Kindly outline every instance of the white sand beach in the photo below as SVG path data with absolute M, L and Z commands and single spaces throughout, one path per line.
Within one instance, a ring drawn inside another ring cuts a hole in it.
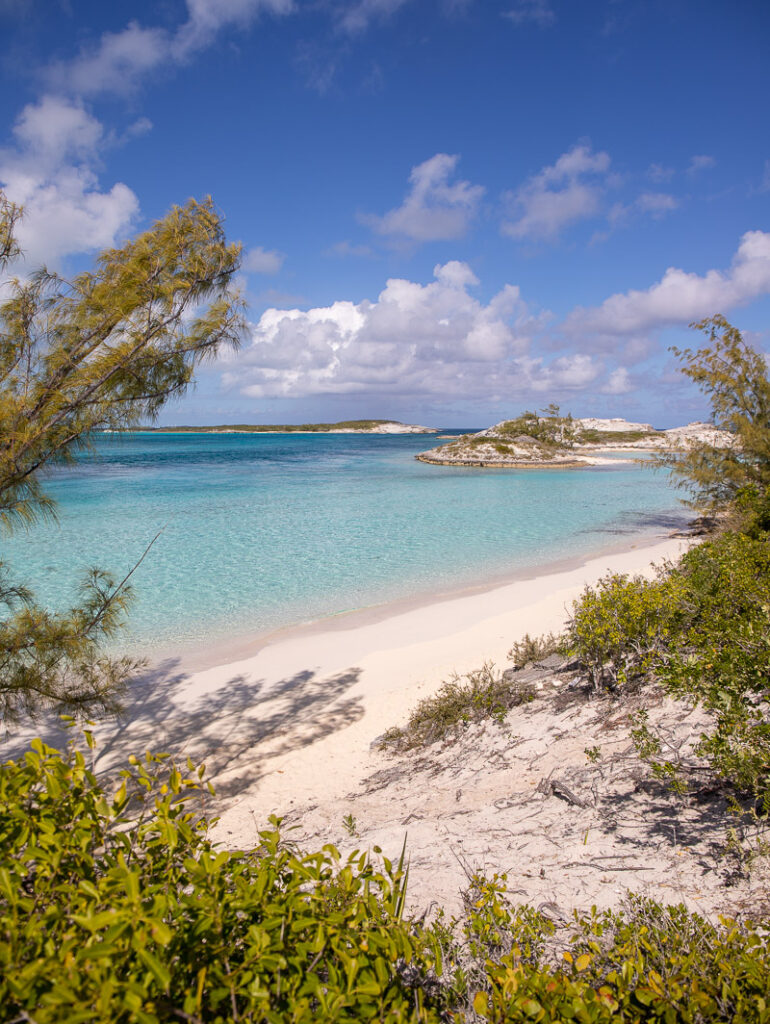
M 505 669 L 512 641 L 560 629 L 582 588 L 609 572 L 652 574 L 654 565 L 682 554 L 689 540 L 643 536 L 625 551 L 597 555 L 580 564 L 476 592 L 409 607 L 399 606 L 337 618 L 277 635 L 250 652 L 241 644 L 157 663 L 134 685 L 119 723 L 102 721 L 95 726 L 97 770 L 106 770 L 147 749 L 204 761 L 217 792 L 208 810 L 221 816 L 213 836 L 229 848 L 251 848 L 272 813 L 285 818 L 296 839 L 311 850 L 331 841 L 344 850 L 379 847 L 396 857 L 407 834 L 411 859 L 410 906 L 419 911 L 434 903 L 456 908 L 460 890 L 473 870 L 515 874 L 517 898 L 562 908 L 607 906 L 629 889 L 715 913 L 725 909 L 722 844 L 731 821 L 724 809 L 675 806 L 665 788 L 649 781 L 629 739 L 634 701 L 540 700 L 513 710 L 504 722 L 472 726 L 460 739 L 410 754 L 395 754 L 372 742 L 391 726 L 404 724 L 414 706 L 455 673 L 464 674 L 490 661 Z M 698 738 L 700 714 L 653 697 L 652 721 L 661 716 L 686 747 Z M 730 881 L 730 900 L 745 903 L 753 898 L 753 880 Z M 584 797 L 565 803 L 548 788 L 554 777 Z M 5 741 L 5 754 L 18 753 L 31 735 L 19 733 Z M 50 723 L 36 733 L 61 744 L 62 731 Z M 586 764 L 587 747 L 604 751 L 599 765 Z

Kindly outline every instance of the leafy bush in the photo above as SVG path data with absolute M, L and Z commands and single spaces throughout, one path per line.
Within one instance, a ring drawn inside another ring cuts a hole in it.
M 465 920 L 446 925 L 440 920 L 435 928 L 437 942 L 444 947 L 444 965 L 450 992 L 444 996 L 448 1004 L 464 1008 L 460 1020 L 506 1022 L 531 1021 L 554 1022 L 578 1021 L 599 1024 L 661 1021 L 670 1024 L 703 1024 L 714 1021 L 766 1024 L 770 1019 L 765 935 L 761 931 L 725 918 L 716 927 L 681 906 L 665 908 L 650 900 L 631 895 L 619 912 L 593 913 L 574 919 L 571 936 L 555 935 L 555 925 L 534 909 L 509 905 L 501 879 L 474 878 Z
M 220 851 L 209 841 L 202 768 L 187 776 L 161 755 L 132 760 L 112 794 L 105 791 L 74 746 L 63 754 L 36 741 L 23 757 L 0 768 L 0 1004 L 4 1021 L 69 1022 L 228 1024 L 236 1022 L 375 1021 L 384 1022 L 560 1021 L 770 1022 L 765 938 L 761 932 L 727 919 L 715 928 L 681 907 L 667 908 L 636 898 L 619 912 L 575 917 L 572 936 L 555 942 L 555 925 L 534 909 L 509 905 L 503 879 L 474 878 L 461 920 L 446 921 L 442 913 L 429 929 L 403 918 L 406 873 L 402 862 L 377 870 L 368 857 L 357 852 L 344 861 L 331 845 L 308 855 L 282 840 L 276 819 L 252 853 Z
M 770 538 L 766 533 L 759 538 L 729 532 L 686 553 L 674 574 L 680 585 L 686 610 L 668 658 L 659 666 L 658 675 L 667 691 L 703 706 L 714 719 L 714 729 L 702 738 L 699 749 L 716 772 L 742 790 L 759 796 L 770 812 Z
M 491 663 L 485 663 L 483 667 L 463 677 L 456 675 L 442 685 L 433 697 L 424 699 L 416 706 L 404 728 L 394 728 L 385 733 L 382 741 L 402 750 L 425 746 L 451 735 L 472 722 L 488 718 L 502 722 L 510 709 L 533 699 L 535 691 L 528 685 L 505 681 Z
M 614 431 L 603 431 L 593 428 L 581 428 L 576 439 L 579 444 L 596 444 L 600 445 L 610 443 L 624 444 L 661 437 L 660 433 L 656 431 L 636 430 Z
M 564 642 L 568 652 L 580 661 L 597 691 L 605 688 L 614 690 L 633 679 L 644 675 L 656 666 L 661 654 L 666 650 L 676 623 L 681 614 L 680 595 L 675 578 L 664 570 L 652 581 L 639 576 L 630 577 L 623 574 L 608 574 L 593 587 L 586 587 L 581 596 L 573 605 L 573 613 L 568 623 Z
M 131 761 L 114 793 L 106 793 L 77 749 L 62 754 L 36 741 L 22 759 L 5 763 L 0 771 L 0 1002 L 3 1020 L 48 1022 L 270 1021 L 418 1021 L 436 1019 L 423 1008 L 420 990 L 411 988 L 399 973 L 408 966 L 420 976 L 426 953 L 420 931 L 403 920 L 404 864 L 376 869 L 367 856 L 356 853 L 343 863 L 334 847 L 304 855 L 282 840 L 277 825 L 260 833 L 260 847 L 253 853 L 218 851 L 207 837 L 209 822 L 198 814 L 203 793 L 202 770 L 188 778 L 161 756 Z
M 702 736 L 696 752 L 706 758 L 714 772 L 741 791 L 761 798 L 765 812 L 770 811 L 770 534 L 751 536 L 729 531 L 688 551 L 676 566 L 664 566 L 653 581 L 611 573 L 593 587 L 587 587 L 575 605 L 566 633 L 566 648 L 579 659 L 597 691 L 605 688 L 616 691 L 632 679 L 655 678 L 671 695 L 702 706 L 711 716 L 714 726 Z M 653 755 L 647 733 L 639 729 L 639 752 L 650 759 Z M 674 777 L 673 765 L 657 758 L 654 763 L 665 774 Z
M 574 439 L 574 424 L 571 414 L 563 418 L 557 414 L 544 416 L 538 416 L 535 412 L 526 411 L 518 417 L 500 424 L 497 432 L 507 437 L 526 436 L 545 446 L 571 446 Z

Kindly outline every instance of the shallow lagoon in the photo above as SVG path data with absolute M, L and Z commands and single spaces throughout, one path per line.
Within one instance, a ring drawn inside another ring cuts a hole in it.
M 99 437 L 94 454 L 48 477 L 48 490 L 59 501 L 59 521 L 3 541 L 3 556 L 17 574 L 31 580 L 39 598 L 58 608 L 71 602 L 84 567 L 97 564 L 122 577 L 140 557 L 158 530 L 162 532 L 134 577 L 136 596 L 126 643 L 148 649 L 202 644 L 231 634 L 255 634 L 365 606 L 453 590 L 514 575 L 555 561 L 590 554 L 633 533 L 671 528 L 686 518 L 664 474 L 618 459 L 617 465 L 579 470 L 481 470 L 428 466 L 412 456 L 436 443 L 429 435 L 138 434 Z

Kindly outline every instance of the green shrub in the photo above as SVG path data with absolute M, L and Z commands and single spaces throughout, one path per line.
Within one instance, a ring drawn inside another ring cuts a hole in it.
M 282 840 L 277 823 L 260 833 L 260 846 L 251 853 L 218 850 L 207 837 L 202 769 L 187 777 L 161 755 L 132 760 L 113 792 L 107 792 L 74 747 L 63 754 L 35 741 L 24 757 L 0 767 L 0 1004 L 3 1021 L 140 1024 L 177 1021 L 210 1024 L 357 1021 L 399 1022 L 484 1021 L 684 1022 L 736 1021 L 751 1024 L 770 1023 L 765 933 L 729 920 L 713 927 L 682 907 L 664 908 L 636 897 L 620 912 L 575 917 L 571 937 L 556 940 L 554 924 L 533 908 L 510 906 L 505 894 L 505 878 L 474 878 L 461 920 L 446 921 L 441 912 L 429 930 L 403 918 L 405 875 L 403 861 L 378 869 L 358 851 L 343 861 L 331 845 L 308 855 Z
M 587 587 L 574 605 L 565 640 L 567 650 L 580 661 L 597 691 L 604 689 L 618 691 L 626 682 L 647 677 L 656 679 L 670 695 L 704 707 L 714 723 L 702 736 L 696 752 L 705 758 L 715 773 L 740 791 L 760 798 L 765 813 L 770 812 L 770 537 L 764 532 L 754 536 L 728 531 L 689 550 L 676 566 L 664 566 L 653 581 L 616 574 L 606 576 L 594 587 Z M 676 766 L 651 749 L 649 731 L 637 729 L 638 749 L 660 773 L 674 779 Z
M 463 677 L 456 675 L 442 685 L 433 697 L 424 699 L 416 706 L 404 728 L 394 728 L 385 733 L 382 741 L 402 750 L 425 746 L 454 734 L 467 724 L 485 719 L 503 721 L 510 709 L 533 699 L 534 691 L 530 686 L 504 680 L 491 663 L 485 663 L 483 667 Z
M 769 975 L 764 931 L 723 918 L 715 927 L 681 905 L 665 908 L 648 899 L 631 895 L 619 911 L 575 916 L 571 935 L 555 937 L 555 924 L 531 908 L 510 906 L 499 878 L 487 880 L 476 877 L 473 881 L 465 919 L 447 926 L 439 920 L 435 941 L 444 947 L 444 962 L 450 993 L 443 998 L 456 1009 L 454 1020 L 508 1022 L 582 1022 L 594 1024 L 661 1022 L 668 1024 L 706 1024 L 713 1021 L 765 1024 L 770 1020 Z
M 601 445 L 609 443 L 625 444 L 666 436 L 656 431 L 629 430 L 623 431 L 603 431 L 593 428 L 581 428 L 576 439 L 579 444 L 594 444 Z
M 767 534 L 755 538 L 731 532 L 689 550 L 674 573 L 678 581 L 686 610 L 668 657 L 659 667 L 658 676 L 668 692 L 703 706 L 714 720 L 714 728 L 702 737 L 699 749 L 719 775 L 733 783 L 738 789 L 759 796 L 770 812 L 770 601 L 770 541 Z
M 567 651 L 581 662 L 595 690 L 609 689 L 614 690 L 633 679 L 643 676 L 656 666 L 659 656 L 666 648 L 681 612 L 678 589 L 674 578 L 662 572 L 657 579 L 651 581 L 639 576 L 632 577 L 622 574 L 608 574 L 593 587 L 586 587 L 581 596 L 573 605 L 573 612 L 566 629 L 565 644 Z
M 539 661 L 552 654 L 563 654 L 564 644 L 563 637 L 550 633 L 536 637 L 532 637 L 527 632 L 521 641 L 514 642 L 507 655 L 516 669 L 522 668 L 527 664 Z
M 3 1021 L 67 1022 L 252 1021 L 419 1021 L 436 1019 L 422 1007 L 421 993 L 404 982 L 399 971 L 407 964 L 420 974 L 426 954 L 420 931 L 403 920 L 404 870 L 387 862 L 379 872 L 365 855 L 356 853 L 342 863 L 334 847 L 306 855 L 282 841 L 277 825 L 260 833 L 260 847 L 252 853 L 219 851 L 207 838 L 208 820 L 200 815 L 200 799 L 205 790 L 198 772 L 190 779 L 162 757 L 133 760 L 113 794 L 105 791 L 74 748 L 63 755 L 36 740 L 22 759 L 5 763 L 0 770 L 0 1004 Z

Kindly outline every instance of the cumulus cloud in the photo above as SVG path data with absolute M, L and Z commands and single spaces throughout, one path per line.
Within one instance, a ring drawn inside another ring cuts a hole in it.
M 257 247 L 247 251 L 243 259 L 242 266 L 247 273 L 253 273 L 271 275 L 278 273 L 281 269 L 285 260 L 285 254 L 275 250 L 266 250 L 262 247 Z
M 434 280 L 426 284 L 396 278 L 388 280 L 378 299 L 359 302 L 339 301 L 328 306 L 306 310 L 268 308 L 251 330 L 251 343 L 233 358 L 234 364 L 226 369 L 224 383 L 254 397 L 296 397 L 314 395 L 389 394 L 468 398 L 521 395 L 531 390 L 580 388 L 599 374 L 602 367 L 589 356 L 570 354 L 548 363 L 531 351 L 532 333 L 541 327 L 522 301 L 517 287 L 508 284 L 485 305 L 471 293 L 479 283 L 467 263 L 452 261 L 434 268 Z
M 593 216 L 599 211 L 611 157 L 605 152 L 594 153 L 588 144 L 578 144 L 558 158 L 555 164 L 544 168 L 521 186 L 518 190 L 506 193 L 503 198 L 509 214 L 501 226 L 502 233 L 516 239 L 534 238 L 539 239 L 554 239 L 568 225 Z
M 503 12 L 504 16 L 516 24 L 533 23 L 543 28 L 548 27 L 556 22 L 556 16 L 548 0 L 519 0 L 509 11 Z
M 148 73 L 169 63 L 180 63 L 211 44 L 222 29 L 231 25 L 246 25 L 264 12 L 276 15 L 290 14 L 294 9 L 294 0 L 186 0 L 187 18 L 174 32 L 158 27 L 145 27 L 133 20 L 120 32 L 105 32 L 96 45 L 85 46 L 74 60 L 58 63 L 50 68 L 48 74 L 50 84 L 59 90 L 82 96 L 108 92 L 123 93 L 135 88 Z
M 565 322 L 564 329 L 570 335 L 593 336 L 595 343 L 601 344 L 601 340 L 636 335 L 663 327 L 680 325 L 748 303 L 770 292 L 770 233 L 756 230 L 743 235 L 728 271 L 710 270 L 703 276 L 676 268 L 669 268 L 660 280 L 645 291 L 634 290 L 609 297 L 598 307 L 591 309 L 578 308 L 571 313 Z
M 463 180 L 452 180 L 460 156 L 439 153 L 413 168 L 409 179 L 411 187 L 402 204 L 382 216 L 364 215 L 360 220 L 382 235 L 418 242 L 455 239 L 466 235 L 484 193 L 484 188 Z
M 138 198 L 126 184 L 117 183 L 108 191 L 101 190 L 95 168 L 98 163 L 98 150 L 105 140 L 102 125 L 80 105 L 57 97 L 47 96 L 23 109 L 13 129 L 14 145 L 0 151 L 0 183 L 11 200 L 25 207 L 25 216 L 18 226 L 18 239 L 29 264 L 45 263 L 56 266 L 68 255 L 114 245 L 120 233 L 129 227 L 139 210 Z

